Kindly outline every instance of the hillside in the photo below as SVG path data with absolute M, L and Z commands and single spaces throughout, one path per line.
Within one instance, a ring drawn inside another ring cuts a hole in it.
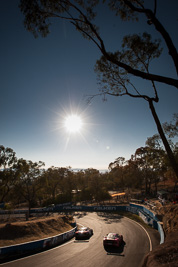
M 45 237 L 54 236 L 64 232 L 68 231 L 73 228 L 70 224 L 73 220 L 71 216 L 59 216 L 55 216 L 45 217 L 37 219 L 33 218 L 29 219 L 29 221 L 13 221 L 10 223 L 4 223 L 0 224 L 0 247 L 12 245 L 27 242 L 45 238 Z

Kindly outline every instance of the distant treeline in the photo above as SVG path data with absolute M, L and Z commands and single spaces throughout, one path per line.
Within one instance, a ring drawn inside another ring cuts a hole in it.
M 176 188 L 177 178 L 172 168 L 166 152 L 163 148 L 159 135 L 155 135 L 147 139 L 145 147 L 138 148 L 128 161 L 123 157 L 119 157 L 109 164 L 108 171 L 104 172 L 93 168 L 83 169 L 73 169 L 70 167 L 51 167 L 45 170 L 45 165 L 42 161 L 36 162 L 32 162 L 31 160 L 17 159 L 16 154 L 11 148 L 0 146 L 0 203 L 7 202 L 9 207 L 14 207 L 19 205 L 24 202 L 28 204 L 29 209 L 38 206 L 44 206 L 52 204 L 59 204 L 68 202 L 89 201 L 96 200 L 94 201 L 99 202 L 112 198 L 108 192 L 113 190 L 122 191 L 132 189 L 139 189 L 144 190 L 145 195 L 156 194 L 158 182 L 170 179 L 174 182 Z M 173 141 L 177 135 L 177 119 L 174 127 L 168 127 L 171 125 L 167 123 L 167 134 L 169 138 L 169 142 L 175 157 L 178 163 L 178 143 L 174 143 Z

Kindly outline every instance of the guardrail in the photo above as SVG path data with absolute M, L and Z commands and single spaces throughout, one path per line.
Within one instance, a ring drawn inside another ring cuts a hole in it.
M 40 251 L 59 245 L 69 240 L 74 237 L 75 233 L 77 227 L 76 226 L 71 230 L 66 232 L 59 235 L 58 235 L 43 239 L 29 242 L 15 245 L 2 247 L 0 249 L 0 261 L 4 260 L 11 257 L 11 258 L 15 256 L 23 255 Z
M 148 209 L 141 205 L 131 203 L 128 211 L 138 214 L 143 220 L 145 214 L 146 217 L 145 222 L 150 225 L 154 228 L 157 229 L 160 235 L 160 244 L 164 243 L 164 232 L 158 218 L 156 214 Z

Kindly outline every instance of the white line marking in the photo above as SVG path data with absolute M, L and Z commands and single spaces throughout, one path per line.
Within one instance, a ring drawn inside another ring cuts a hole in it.
M 134 220 L 131 219 L 127 217 L 123 217 L 125 218 L 136 223 L 137 224 L 145 231 L 148 237 L 150 245 L 150 251 L 152 251 L 152 244 L 151 239 L 148 233 L 144 227 L 139 223 Z

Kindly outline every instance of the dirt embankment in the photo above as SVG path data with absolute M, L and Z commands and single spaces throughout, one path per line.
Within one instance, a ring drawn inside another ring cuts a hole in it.
M 50 236 L 54 236 L 72 229 L 71 222 L 72 224 L 73 220 L 71 216 L 59 216 L 55 216 L 45 217 L 37 219 L 33 218 L 26 222 L 16 222 L 6 223 L 0 224 L 0 247 L 13 245 L 16 244 L 32 241 L 42 239 Z
M 162 217 L 164 233 L 165 233 L 165 241 L 164 243 L 160 245 L 147 255 L 144 262 L 143 267 L 178 267 L 178 204 L 174 204 L 170 205 L 167 205 L 161 208 L 160 207 L 159 213 Z

